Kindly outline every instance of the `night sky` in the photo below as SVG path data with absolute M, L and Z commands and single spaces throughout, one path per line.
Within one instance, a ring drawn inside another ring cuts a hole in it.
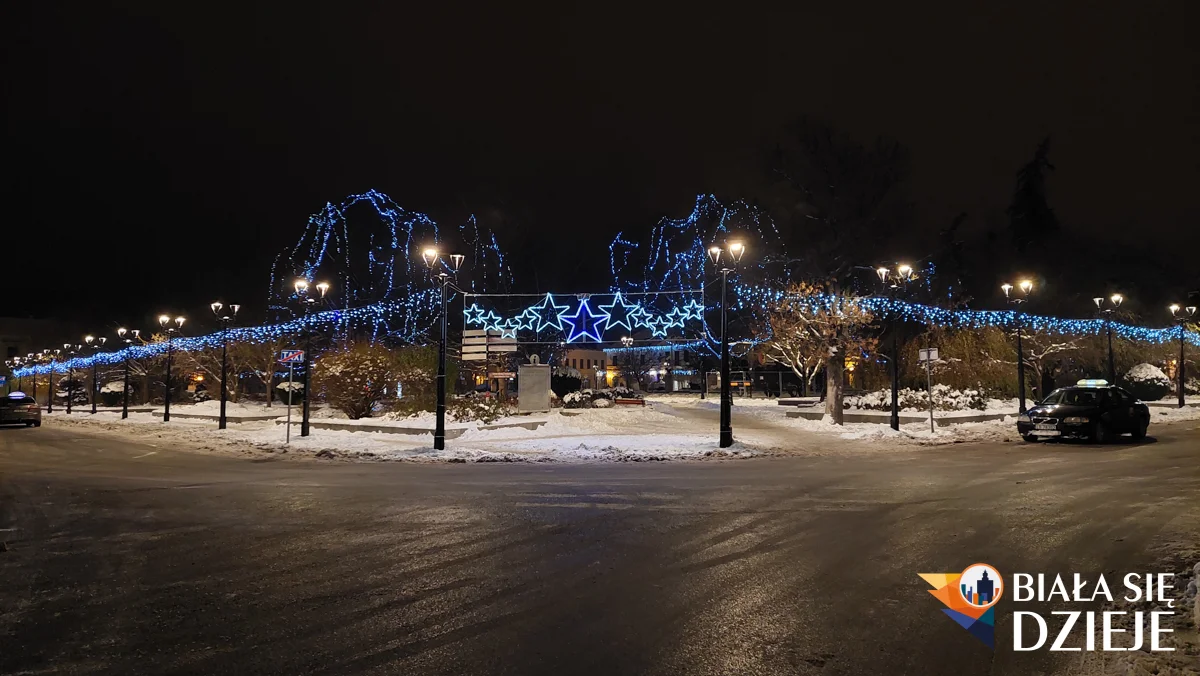
M 0 316 L 80 316 L 98 321 L 122 321 L 169 309 L 199 313 L 213 297 L 262 306 L 272 257 L 299 236 L 308 215 L 326 203 L 373 187 L 450 227 L 474 211 L 517 259 L 519 284 L 550 286 L 607 288 L 607 244 L 619 229 L 642 234 L 661 216 L 683 217 L 700 191 L 732 199 L 763 170 L 763 157 L 789 121 L 807 113 L 866 141 L 883 134 L 908 146 L 914 158 L 910 189 L 918 209 L 914 241 L 967 211 L 974 231 L 1003 226 L 1016 172 L 1044 136 L 1052 135 L 1050 201 L 1067 231 L 1160 255 L 1165 266 L 1173 253 L 1200 243 L 1198 77 L 1196 2 L 1156 3 L 919 3 L 795 3 L 780 12 L 709 12 L 691 4 L 668 9 L 595 5 L 539 11 L 504 2 L 475 7 L 441 2 L 415 11 L 395 2 L 358 15 L 332 5 L 319 11 L 128 2 L 120 10 L 89 3 L 11 3 L 4 11 L 5 162 L 3 239 L 8 275 Z M 1180 272 L 1181 285 L 1197 281 L 1193 273 Z

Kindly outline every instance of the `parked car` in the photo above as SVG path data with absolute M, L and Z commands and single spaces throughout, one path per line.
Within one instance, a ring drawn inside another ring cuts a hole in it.
M 1084 438 L 1096 443 L 1104 443 L 1118 435 L 1128 433 L 1138 440 L 1146 436 L 1150 420 L 1149 408 L 1124 389 L 1109 385 L 1105 380 L 1082 380 L 1075 386 L 1057 389 L 1037 405 L 1018 417 L 1017 428 L 1023 439 L 1030 442 L 1050 438 Z
M 21 392 L 14 392 L 0 399 L 0 423 L 5 425 L 20 424 L 37 427 L 41 426 L 41 411 L 40 407 L 33 398 Z

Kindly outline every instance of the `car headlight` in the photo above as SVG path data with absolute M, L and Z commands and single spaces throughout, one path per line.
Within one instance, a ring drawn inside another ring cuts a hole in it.
M 1027 414 L 1023 413 L 1017 416 L 1017 422 L 1031 422 L 1031 417 Z
M 1074 416 L 1072 417 L 1066 417 L 1063 422 L 1067 424 L 1082 424 L 1090 422 L 1087 417 Z

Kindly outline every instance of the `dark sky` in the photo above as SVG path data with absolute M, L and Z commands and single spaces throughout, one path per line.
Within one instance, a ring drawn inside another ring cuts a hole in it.
M 965 210 L 976 227 L 1002 222 L 1016 171 L 1044 135 L 1053 135 L 1051 201 L 1067 228 L 1114 241 L 1197 241 L 1200 140 L 1195 2 L 790 3 L 785 11 L 708 11 L 697 5 L 522 9 L 521 3 L 451 4 L 384 3 L 358 14 L 331 3 L 318 11 L 172 3 L 9 3 L 4 12 L 5 164 L 3 239 L 10 277 L 0 315 L 90 314 L 96 321 L 123 321 L 167 308 L 198 313 L 212 297 L 262 304 L 272 256 L 297 238 L 309 213 L 350 193 L 376 188 L 450 226 L 472 208 L 527 269 L 537 264 L 539 283 L 607 286 L 605 248 L 616 230 L 645 231 L 660 215 L 684 216 L 698 191 L 725 193 L 762 166 L 762 155 L 787 121 L 806 113 L 866 140 L 883 133 L 912 151 L 919 229 L 935 230 Z

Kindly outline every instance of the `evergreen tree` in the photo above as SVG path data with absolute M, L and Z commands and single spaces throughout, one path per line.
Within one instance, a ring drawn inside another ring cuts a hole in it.
M 1051 138 L 1047 137 L 1039 145 L 1032 160 L 1021 168 L 1017 175 L 1016 187 L 1012 201 L 1007 211 L 1010 230 L 1014 244 L 1018 252 L 1025 252 L 1031 244 L 1048 235 L 1057 233 L 1059 225 L 1056 215 L 1047 203 L 1045 183 L 1048 172 L 1053 171 L 1055 167 L 1047 161 Z

